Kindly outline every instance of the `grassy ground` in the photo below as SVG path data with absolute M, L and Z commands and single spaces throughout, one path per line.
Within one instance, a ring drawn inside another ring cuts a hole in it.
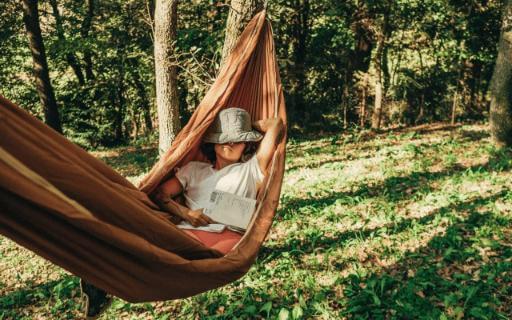
M 117 299 L 101 319 L 135 319 L 268 318 L 291 319 L 313 318 L 328 319 L 352 318 L 465 319 L 510 319 L 512 313 L 512 150 L 497 150 L 492 147 L 485 126 L 474 125 L 451 128 L 436 126 L 376 135 L 358 134 L 289 142 L 286 172 L 280 206 L 271 232 L 254 266 L 245 277 L 229 286 L 180 301 L 134 304 Z M 77 279 L 5 238 L 0 238 L 0 318 L 34 319 L 79 317 L 79 294 Z M 155 160 L 157 151 L 153 148 L 125 148 L 95 153 L 134 182 L 139 179 Z

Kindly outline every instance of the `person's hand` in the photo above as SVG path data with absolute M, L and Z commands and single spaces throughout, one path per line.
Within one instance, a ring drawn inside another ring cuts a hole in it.
M 189 210 L 186 215 L 186 220 L 195 227 L 206 225 L 210 223 L 214 223 L 214 221 L 203 213 L 203 209 L 197 209 L 195 210 Z

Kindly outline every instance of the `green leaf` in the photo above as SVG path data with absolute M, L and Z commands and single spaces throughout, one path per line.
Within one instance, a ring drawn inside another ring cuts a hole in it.
M 260 312 L 265 312 L 267 313 L 267 317 L 268 317 L 270 312 L 272 308 L 272 303 L 273 302 L 269 301 L 267 302 L 260 308 Z
M 254 305 L 250 305 L 248 306 L 244 309 L 245 314 L 246 313 L 252 315 L 256 314 L 257 310 L 257 307 Z
M 289 310 L 285 309 L 287 308 L 282 308 L 279 313 L 278 318 L 280 320 L 287 320 L 289 317 Z
M 301 319 L 299 318 L 303 317 L 303 311 L 300 305 L 295 305 L 292 311 L 292 318 L 295 319 Z

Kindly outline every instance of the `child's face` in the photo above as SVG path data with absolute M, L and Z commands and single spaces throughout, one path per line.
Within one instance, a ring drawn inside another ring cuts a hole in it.
M 236 142 L 238 143 L 215 144 L 214 148 L 215 150 L 216 155 L 218 159 L 221 158 L 227 161 L 232 162 L 239 162 L 245 148 L 245 142 Z

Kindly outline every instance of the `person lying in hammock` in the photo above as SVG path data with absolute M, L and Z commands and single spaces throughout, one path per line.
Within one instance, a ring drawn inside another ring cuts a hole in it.
M 210 162 L 192 161 L 185 165 L 170 179 L 161 184 L 158 188 L 154 199 L 163 210 L 180 217 L 183 221 L 180 225 L 189 224 L 196 227 L 207 225 L 213 222 L 203 211 L 213 190 L 219 190 L 235 194 L 243 197 L 255 199 L 269 163 L 283 132 L 284 125 L 281 119 L 277 118 L 257 121 L 251 125 L 250 115 L 245 110 L 238 108 L 228 108 L 221 111 L 216 118 L 203 139 L 202 151 Z M 221 233 L 196 230 L 182 230 L 207 246 L 219 251 L 224 254 L 231 250 L 242 236 L 238 233 L 225 228 Z M 112 301 L 112 297 L 102 290 L 82 280 L 80 286 L 84 299 L 84 312 L 87 319 L 94 319 L 102 313 Z M 185 207 L 172 199 L 183 193 L 185 200 Z M 258 141 L 261 141 L 254 156 L 253 154 Z
M 266 169 L 271 160 L 278 142 L 283 131 L 283 123 L 281 119 L 275 118 L 257 121 L 251 125 L 251 119 L 248 112 L 240 108 L 228 108 L 219 112 L 214 122 L 203 138 L 201 149 L 209 162 L 192 161 L 178 170 L 175 176 L 161 184 L 158 188 L 154 199 L 161 209 L 177 216 L 183 220 L 178 226 L 184 228 L 184 232 L 209 247 L 217 250 L 224 254 L 231 250 L 241 237 L 240 233 L 227 229 L 220 232 L 204 228 L 200 230 L 193 228 L 215 223 L 202 211 L 207 207 L 211 194 L 215 189 L 248 198 L 255 199 L 259 188 L 264 177 Z M 183 193 L 185 200 L 185 206 L 172 199 Z M 254 155 L 256 142 L 261 141 Z

